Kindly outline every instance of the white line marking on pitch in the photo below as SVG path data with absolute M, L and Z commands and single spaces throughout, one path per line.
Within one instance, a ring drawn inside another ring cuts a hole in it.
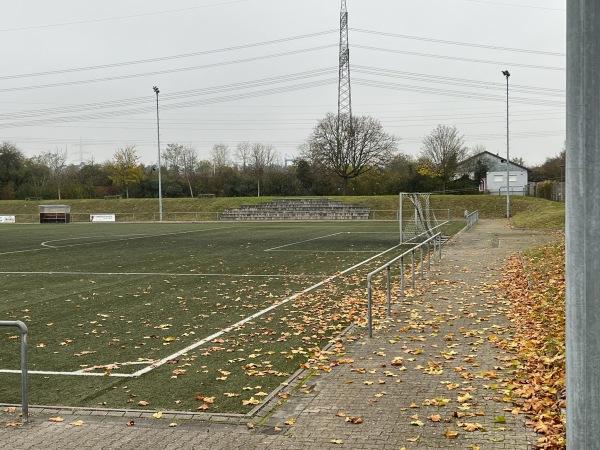
M 0 271 L 0 274 L 7 275 L 76 275 L 80 276 L 84 275 L 89 276 L 156 276 L 167 277 L 171 276 L 182 277 L 198 277 L 202 276 L 209 277 L 247 278 L 265 278 L 304 277 L 308 278 L 317 277 L 322 277 L 324 274 L 239 274 L 217 273 L 141 273 L 119 272 L 72 272 L 50 271 L 38 271 L 34 272 L 16 271 Z
M 238 322 L 186 347 L 185 348 L 162 359 L 145 368 L 131 374 L 110 373 L 110 377 L 132 378 L 141 376 L 192 350 L 196 349 L 204 344 L 238 328 L 250 321 L 260 317 L 277 308 L 339 277 L 344 275 L 369 262 L 401 246 L 396 245 L 353 266 L 335 275 L 333 275 L 315 284 L 260 311 Z M 73 372 L 45 371 L 28 371 L 29 374 L 52 375 L 85 376 L 108 376 L 103 373 L 84 373 L 80 370 Z M 20 370 L 6 370 L 0 369 L 0 373 L 20 373 Z
M 181 350 L 168 356 L 149 366 L 134 373 L 133 376 L 140 376 L 151 371 L 184 354 L 204 344 L 240 327 L 250 321 L 260 317 L 273 310 L 337 278 L 389 252 L 401 246 L 397 245 L 393 247 L 367 259 L 335 275 L 329 277 L 324 280 L 274 304 L 269 307 L 250 316 L 201 340 L 196 342 Z
M 226 229 L 233 228 L 231 225 L 226 227 L 220 227 L 210 228 L 198 230 L 192 230 L 180 232 L 176 232 L 160 234 L 156 234 L 134 235 L 136 237 L 128 237 L 117 239 L 111 239 L 84 243 L 80 243 L 56 246 L 51 245 L 48 243 L 64 241 L 72 239 L 49 240 L 41 243 L 42 247 L 57 248 L 62 248 L 78 246 L 89 245 L 103 244 L 109 242 L 117 242 L 130 240 L 143 239 L 186 234 L 197 233 L 208 231 L 221 230 Z M 86 239 L 85 238 L 76 238 L 79 239 Z
M 342 232 L 337 232 L 339 233 L 335 233 L 319 237 L 304 240 L 283 245 L 276 247 L 270 248 L 263 251 L 274 251 L 274 250 L 303 243 L 312 241 L 322 239 L 329 237 L 338 235 L 344 233 Z

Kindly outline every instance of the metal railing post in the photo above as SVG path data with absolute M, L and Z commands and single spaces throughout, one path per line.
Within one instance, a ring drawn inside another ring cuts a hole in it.
M 411 252 L 411 263 L 412 267 L 411 274 L 411 285 L 414 292 L 415 286 L 415 277 L 416 273 L 415 266 L 415 252 L 414 247 Z
M 389 319 L 391 316 L 391 265 L 388 265 L 387 268 L 387 315 Z
M 424 278 L 424 260 L 423 247 L 422 244 L 419 248 L 420 252 L 420 270 L 421 280 L 425 279 Z
M 23 422 L 28 423 L 28 393 L 27 370 L 27 336 L 28 330 L 26 325 L 21 321 L 16 321 L 0 321 L 0 327 L 4 326 L 7 327 L 18 327 L 21 332 L 21 366 L 22 378 L 21 382 L 22 386 L 22 414 Z
M 400 260 L 401 266 L 401 295 L 404 300 L 405 294 L 405 273 L 404 256 L 401 256 Z
M 422 280 L 424 277 L 424 247 L 427 245 L 428 270 L 431 266 L 431 242 L 433 242 L 434 249 L 433 256 L 435 259 L 437 251 L 437 245 L 439 245 L 439 255 L 441 259 L 441 250 L 442 246 L 441 233 L 435 235 L 407 250 L 405 252 L 368 274 L 367 279 L 368 300 L 367 311 L 367 324 L 370 338 L 373 334 L 373 316 L 372 277 L 385 269 L 387 284 L 386 288 L 387 306 L 387 315 L 391 318 L 391 269 L 393 264 L 400 262 L 400 298 L 406 299 L 405 289 L 406 291 L 406 270 L 405 257 L 410 254 L 411 258 L 411 281 L 412 289 L 415 290 L 416 266 L 416 251 L 418 248 L 420 253 L 421 275 Z
M 368 309 L 367 313 L 368 329 L 369 336 L 371 339 L 373 335 L 372 322 L 372 284 L 371 275 L 369 275 L 367 280 L 368 296 Z
M 428 271 L 432 270 L 431 269 L 431 245 L 430 241 L 427 241 L 427 255 L 428 267 Z

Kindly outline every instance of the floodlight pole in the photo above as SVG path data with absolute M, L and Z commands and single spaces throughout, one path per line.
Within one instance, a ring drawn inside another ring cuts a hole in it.
M 510 74 L 508 70 L 501 71 L 506 78 L 506 149 L 506 171 L 507 181 L 506 188 L 507 186 L 506 203 L 506 215 L 507 219 L 510 219 L 510 170 L 509 163 L 510 165 L 509 152 L 509 80 Z
M 161 158 L 160 137 L 159 114 L 159 88 L 154 85 L 153 89 L 156 95 L 156 100 L 157 122 L 157 131 L 158 153 L 158 182 L 159 204 L 159 221 L 163 220 L 162 190 L 161 169 Z

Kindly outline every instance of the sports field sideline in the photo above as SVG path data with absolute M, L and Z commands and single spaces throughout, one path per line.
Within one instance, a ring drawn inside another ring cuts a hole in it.
M 36 404 L 125 408 L 149 406 L 154 408 L 196 410 L 200 405 L 216 412 L 244 412 L 326 345 L 330 337 L 363 314 L 365 277 L 368 270 L 399 253 L 397 222 L 363 222 L 283 223 L 90 224 L 5 226 L 0 231 L 0 320 L 23 320 L 29 327 L 30 402 Z M 0 329 L 0 403 L 19 402 L 19 340 L 14 329 Z M 202 402 L 202 398 L 212 399 L 212 403 Z

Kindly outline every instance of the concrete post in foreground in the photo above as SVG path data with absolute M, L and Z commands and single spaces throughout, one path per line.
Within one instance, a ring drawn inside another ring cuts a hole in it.
M 600 448 L 600 0 L 567 0 L 567 108 L 566 237 L 567 253 L 566 257 L 567 349 L 567 443 L 569 449 L 589 449 Z

